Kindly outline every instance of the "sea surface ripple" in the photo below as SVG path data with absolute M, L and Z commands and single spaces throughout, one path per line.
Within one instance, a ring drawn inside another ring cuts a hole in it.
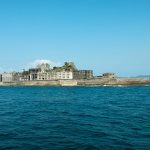
M 76 150 L 112 150 L 110 149 L 119 150 L 150 150 L 150 87 L 146 87 L 141 87 L 0 87 L 0 150 L 65 150 L 69 149 Z

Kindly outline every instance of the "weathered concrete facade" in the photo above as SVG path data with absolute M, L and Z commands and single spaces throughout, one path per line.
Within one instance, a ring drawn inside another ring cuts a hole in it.
M 13 72 L 11 73 L 3 73 L 1 77 L 3 83 L 4 82 L 8 82 L 19 81 L 20 75 L 20 73 Z
M 32 80 L 37 80 L 38 76 L 38 72 L 42 71 L 41 70 L 41 68 L 31 68 L 33 69 L 29 69 L 29 80 L 34 81 Z
M 104 73 L 103 72 L 102 77 L 109 78 L 116 78 L 115 73 Z
M 22 81 L 29 81 L 30 80 L 30 76 L 29 71 L 23 71 L 21 75 L 20 76 L 19 80 Z
M 2 74 L 0 74 L 0 82 L 2 82 Z
M 2 76 L 2 82 L 13 82 L 14 80 L 14 73 L 3 73 Z
M 60 80 L 63 79 L 61 80 L 65 79 L 69 79 L 67 80 L 72 79 L 73 79 L 73 72 L 69 71 L 55 71 L 51 70 L 47 72 L 38 72 L 37 76 L 37 80 Z
M 51 69 L 49 64 L 41 64 L 37 65 L 37 68 L 33 68 L 28 70 L 29 71 L 23 71 L 23 72 L 20 78 L 20 81 L 26 81 L 43 80 L 64 80 L 81 79 L 89 79 L 93 78 L 93 71 L 91 70 L 78 70 L 73 62 L 65 62 L 63 66 L 61 67 L 53 67 L 53 69 Z
M 73 74 L 73 79 L 92 79 L 93 77 L 93 71 L 91 70 L 76 70 L 78 71 L 74 71 Z

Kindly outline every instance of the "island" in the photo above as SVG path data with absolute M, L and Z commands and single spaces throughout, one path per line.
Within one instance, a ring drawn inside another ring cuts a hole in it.
M 39 64 L 34 68 L 29 68 L 28 70 L 24 70 L 21 72 L 5 72 L 1 74 L 0 75 L 0 86 L 150 86 L 150 77 L 145 77 L 141 78 L 139 77 L 135 78 L 131 78 L 123 77 L 125 78 L 118 77 L 113 73 L 104 73 L 100 76 L 94 76 L 93 74 L 93 70 L 81 70 L 77 69 L 77 68 L 73 62 L 65 62 L 63 66 L 59 67 L 55 67 L 51 68 L 50 64 L 47 63 L 43 63 Z

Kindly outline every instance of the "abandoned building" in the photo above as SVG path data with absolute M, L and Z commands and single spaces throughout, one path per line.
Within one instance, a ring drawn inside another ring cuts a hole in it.
M 93 71 L 91 70 L 78 70 L 74 63 L 72 62 L 65 62 L 63 66 L 61 67 L 54 67 L 51 69 L 49 64 L 45 63 L 39 64 L 36 68 L 32 68 L 27 71 L 23 71 L 21 77 L 20 75 L 20 80 L 23 81 L 32 80 L 30 81 L 37 80 L 63 80 L 80 79 L 89 79 L 93 78 Z

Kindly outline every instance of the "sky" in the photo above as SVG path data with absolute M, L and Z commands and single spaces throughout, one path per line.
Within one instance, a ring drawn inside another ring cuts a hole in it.
M 66 61 L 73 61 L 76 65 L 78 69 L 92 69 L 95 75 L 100 75 L 105 72 L 114 72 L 119 76 L 131 76 L 146 75 L 150 74 L 150 0 L 0 0 L 0 72 L 14 70 L 19 71 L 40 60 L 45 60 L 53 63 L 54 64 L 62 64 Z

